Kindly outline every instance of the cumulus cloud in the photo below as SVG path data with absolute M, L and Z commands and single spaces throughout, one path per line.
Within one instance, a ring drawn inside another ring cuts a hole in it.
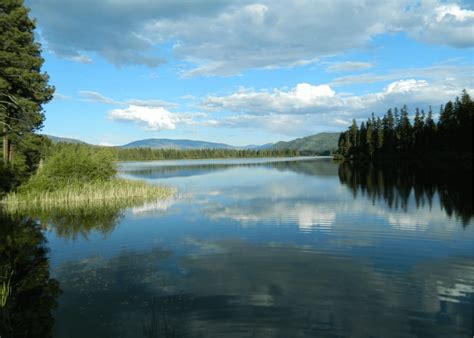
M 447 45 L 460 48 L 465 48 L 474 46 L 474 10 L 465 9 L 456 4 L 445 4 L 434 1 L 423 1 L 420 6 L 411 19 L 411 23 L 407 25 L 407 31 L 414 37 L 418 39 L 429 43 Z
M 152 131 L 173 130 L 176 128 L 176 122 L 180 119 L 162 107 L 143 107 L 131 105 L 124 109 L 115 109 L 109 112 L 109 117 L 111 120 L 120 121 L 133 122 L 146 127 L 147 129 Z
M 174 130 L 179 124 L 190 125 L 207 125 L 207 121 L 205 119 L 208 114 L 200 113 L 171 112 L 164 107 L 144 106 L 130 105 L 125 108 L 119 108 L 109 111 L 108 118 L 113 121 L 117 121 L 133 123 L 145 128 L 146 130 L 151 131 Z
M 233 115 L 218 120 L 216 126 L 223 126 L 239 128 L 260 128 L 289 135 L 298 135 L 324 130 L 340 130 L 349 124 L 352 118 L 366 119 L 372 111 L 377 114 L 385 112 L 387 108 L 406 104 L 413 110 L 416 106 L 426 110 L 430 104 L 436 107 L 460 94 L 462 88 L 455 83 L 439 81 L 430 81 L 423 79 L 404 79 L 390 82 L 380 91 L 368 94 L 357 95 L 341 93 L 337 93 L 332 87 L 326 84 L 317 85 L 306 83 L 301 83 L 292 88 L 283 88 L 270 91 L 257 91 L 249 89 L 241 89 L 235 93 L 224 96 L 210 96 L 204 99 L 200 106 L 204 109 L 213 112 L 229 112 Z M 471 92 L 474 87 L 471 82 L 471 87 L 465 87 Z
M 226 110 L 236 112 L 250 113 L 254 115 L 273 113 L 287 113 L 291 111 L 293 113 L 307 113 L 308 109 L 312 109 L 316 106 L 325 106 L 332 105 L 336 100 L 334 91 L 327 85 L 313 85 L 306 83 L 300 83 L 293 88 L 288 90 L 282 89 L 276 89 L 270 92 L 266 91 L 257 92 L 249 89 L 242 89 L 235 93 L 228 96 L 208 96 L 203 103 L 202 107 L 209 110 Z
M 369 45 L 376 36 L 390 32 L 403 31 L 415 38 L 429 43 L 446 45 L 461 48 L 474 46 L 474 11 L 453 3 L 447 3 L 441 0 L 401 0 L 377 1 L 339 0 L 332 1 L 316 0 L 300 0 L 290 7 L 286 1 L 254 0 L 213 1 L 202 0 L 152 1 L 143 0 L 103 1 L 88 0 L 64 2 L 57 0 L 30 1 L 26 4 L 32 7 L 32 13 L 38 20 L 46 48 L 61 56 L 81 62 L 90 62 L 88 55 L 98 54 L 117 65 L 138 64 L 155 67 L 165 62 L 164 51 L 171 46 L 175 57 L 190 64 L 183 76 L 214 75 L 232 75 L 248 69 L 261 68 L 291 67 L 315 62 L 323 57 L 330 56 Z

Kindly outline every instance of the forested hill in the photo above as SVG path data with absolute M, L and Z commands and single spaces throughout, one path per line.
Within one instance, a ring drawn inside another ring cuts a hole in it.
M 86 144 L 86 142 L 77 139 L 69 138 L 59 137 L 45 134 L 44 136 L 48 138 L 54 144 L 61 143 L 80 144 Z
M 296 139 L 291 141 L 285 142 L 281 141 L 273 145 L 271 149 L 279 150 L 282 149 L 297 150 L 303 155 L 321 155 L 330 154 L 338 148 L 338 142 L 340 133 L 320 133 L 318 134 Z

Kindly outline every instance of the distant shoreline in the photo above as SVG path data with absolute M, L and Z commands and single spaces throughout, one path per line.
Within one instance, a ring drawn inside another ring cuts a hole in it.
M 135 163 L 152 162 L 156 162 L 162 164 L 165 162 L 169 162 L 170 165 L 176 165 L 176 162 L 188 162 L 192 161 L 194 164 L 200 164 L 196 162 L 202 162 L 206 164 L 215 161 L 219 162 L 220 161 L 228 162 L 229 161 L 242 161 L 242 163 L 246 163 L 273 162 L 281 162 L 287 160 L 292 160 L 290 161 L 299 160 L 324 159 L 332 159 L 335 157 L 331 155 L 314 155 L 310 156 L 300 156 L 264 157 L 248 157 L 216 158 L 206 158 L 184 159 L 172 159 L 152 160 L 114 161 L 118 164 L 123 163 Z

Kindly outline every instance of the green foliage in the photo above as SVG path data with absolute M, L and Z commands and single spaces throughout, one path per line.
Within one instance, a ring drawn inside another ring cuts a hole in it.
M 54 90 L 48 83 L 48 74 L 40 72 L 43 61 L 39 44 L 34 41 L 34 35 L 35 23 L 28 16 L 28 11 L 21 0 L 5 0 L 0 2 L 0 29 L 2 38 L 0 40 L 0 122 L 2 129 L 3 142 L 2 146 L 4 162 L 12 162 L 14 152 L 25 135 L 39 129 L 42 125 L 44 117 L 41 105 L 51 100 Z
M 472 159 L 472 123 L 474 111 L 474 103 L 465 89 L 462 94 L 461 99 L 457 98 L 454 103 L 450 101 L 441 109 L 438 124 L 434 122 L 431 107 L 427 115 L 422 111 L 416 108 L 413 124 L 410 122 L 408 110 L 406 106 L 400 109 L 388 110 L 387 114 L 381 119 L 373 116 L 363 125 L 359 128 L 354 121 L 347 131 L 340 136 L 337 155 L 346 159 L 365 160 L 378 160 L 391 159 L 395 157 L 420 159 L 427 158 L 447 159 L 460 158 L 466 161 Z
M 61 143 L 52 148 L 51 154 L 46 160 L 44 164 L 38 171 L 27 183 L 20 188 L 20 191 L 53 191 L 67 186 L 87 183 L 97 181 L 103 181 L 112 179 L 115 175 L 116 171 L 114 162 L 115 158 L 113 154 L 110 150 L 101 148 L 94 148 L 89 146 L 66 144 Z
M 155 160 L 188 159 L 242 158 L 269 157 L 285 157 L 298 156 L 300 151 L 289 149 L 276 149 L 254 150 L 215 149 L 190 149 L 186 150 L 170 149 L 136 148 L 106 148 L 114 153 L 115 157 L 120 161 L 132 161 Z
M 51 150 L 51 142 L 45 137 L 31 133 L 26 134 L 18 145 L 18 150 L 12 162 L 6 163 L 0 160 L 0 196 L 15 189 L 22 183 L 28 180 L 31 175 L 37 171 L 41 159 L 46 157 Z

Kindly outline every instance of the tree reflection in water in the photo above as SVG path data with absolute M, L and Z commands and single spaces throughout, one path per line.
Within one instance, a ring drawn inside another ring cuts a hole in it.
M 49 276 L 49 266 L 48 251 L 45 238 L 39 225 L 31 219 L 0 215 L 0 266 L 3 271 L 10 271 L 11 275 L 10 285 L 11 291 L 8 296 L 4 307 L 0 308 L 0 337 L 52 337 L 53 321 L 52 311 L 56 306 L 56 300 L 60 293 L 58 282 Z
M 414 198 L 417 208 L 428 204 L 431 208 L 433 199 L 438 195 L 441 206 L 449 217 L 453 216 L 462 222 L 464 226 L 468 225 L 473 216 L 472 203 L 472 171 L 450 170 L 438 168 L 398 166 L 378 165 L 373 164 L 357 165 L 345 162 L 339 166 L 339 174 L 340 182 L 350 187 L 355 198 L 359 194 L 363 194 L 375 200 L 384 200 L 390 208 L 407 210 L 410 198 Z

